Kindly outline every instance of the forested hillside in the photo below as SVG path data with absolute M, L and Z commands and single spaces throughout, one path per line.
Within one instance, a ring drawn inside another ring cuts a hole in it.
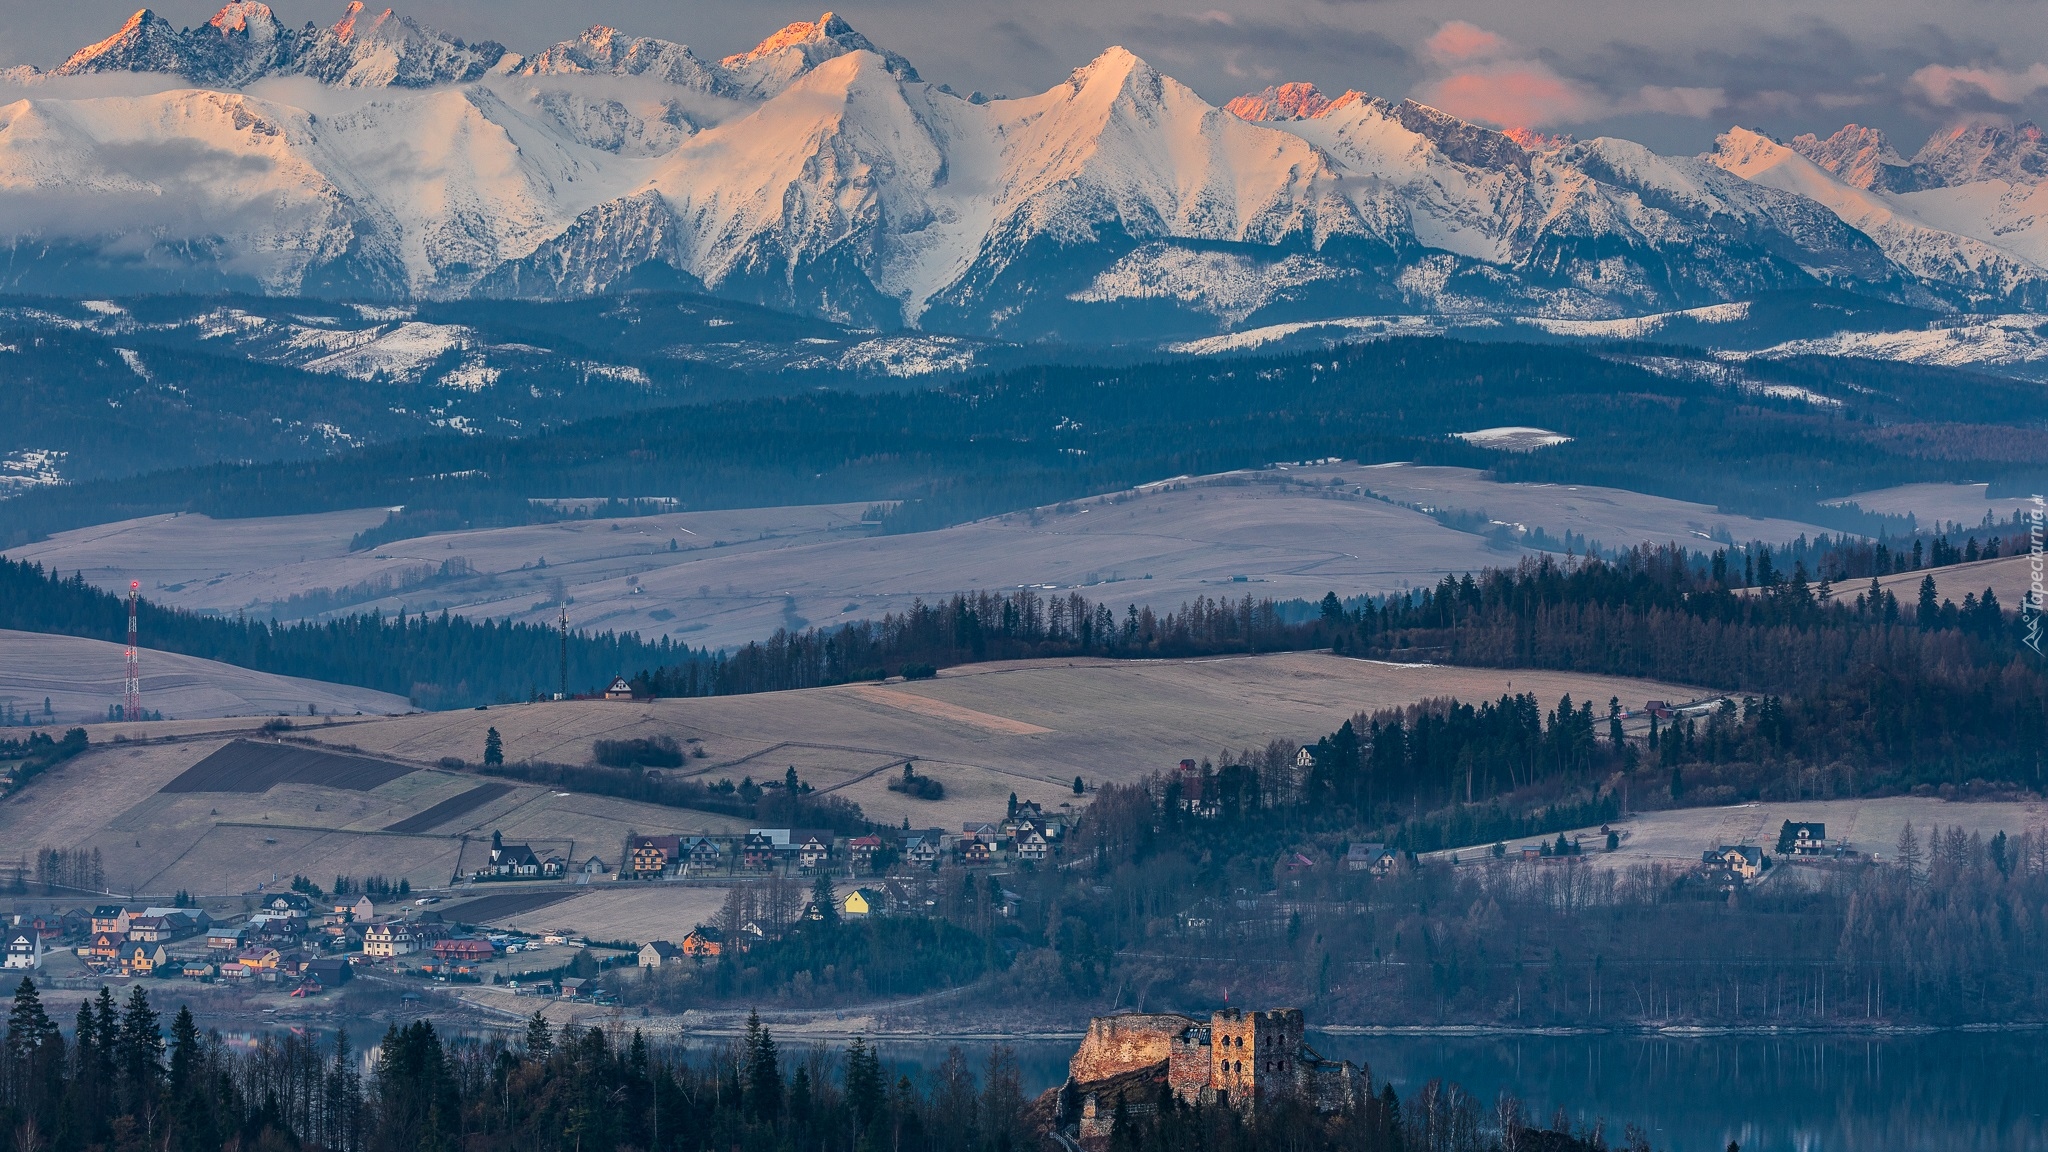
M 44 489 L 0 504 L 0 541 L 23 541 L 84 524 L 181 509 L 221 516 L 255 516 L 381 505 L 449 511 L 465 524 L 520 522 L 531 499 L 564 496 L 671 497 L 690 509 L 864 500 L 905 500 L 884 522 L 889 531 L 916 530 L 1170 477 L 1326 457 L 1492 466 L 1503 479 L 1613 485 L 1761 514 L 1875 530 L 1878 520 L 1815 505 L 1816 500 L 1910 481 L 1989 480 L 2002 491 L 2043 476 L 2039 455 L 2021 447 L 2035 424 L 2032 386 L 1943 370 L 1825 361 L 1752 365 L 1742 373 L 1661 372 L 1588 352 L 1548 346 L 1408 338 L 1291 357 L 1123 367 L 1037 367 L 928 390 L 859 395 L 836 391 L 732 401 L 601 418 L 515 440 L 451 435 L 362 448 L 311 462 L 214 466 L 156 474 L 143 482 Z M 1449 433 L 1509 424 L 1556 429 L 1573 442 L 1532 454 L 1501 454 L 1446 438 Z
M 521 700 L 558 690 L 563 642 L 551 628 L 454 617 L 355 615 L 331 622 L 286 624 L 201 615 L 144 601 L 138 607 L 140 629 L 151 647 L 286 675 L 361 686 L 405 696 L 421 707 L 432 709 Z M 38 566 L 0 559 L 0 628 L 60 633 L 116 642 L 125 640 L 126 602 L 82 581 L 45 572 Z M 575 632 L 567 645 L 570 692 L 599 690 L 621 669 L 691 657 L 691 650 L 668 642 L 644 643 L 637 636 Z

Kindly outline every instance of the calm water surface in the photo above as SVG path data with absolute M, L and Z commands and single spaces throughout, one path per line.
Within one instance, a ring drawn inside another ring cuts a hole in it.
M 1618 1144 L 1624 1123 L 1643 1126 L 1660 1152 L 1722 1152 L 1732 1139 L 1746 1152 L 2048 1152 L 2048 1033 L 1944 1033 L 1875 1039 L 1835 1037 L 1722 1037 L 1677 1039 L 1624 1036 L 1452 1038 L 1311 1035 L 1311 1043 L 1327 1056 L 1366 1063 L 1379 1084 L 1390 1080 L 1403 1098 L 1433 1076 L 1457 1081 L 1487 1102 L 1503 1089 L 1516 1093 L 1546 1121 L 1561 1104 L 1583 1121 L 1605 1117 L 1611 1143 Z M 1063 1081 L 1070 1043 L 1015 1045 L 1028 1091 L 1035 1093 Z M 933 1066 L 944 1056 L 944 1046 L 887 1045 L 884 1055 L 904 1065 Z M 985 1058 L 986 1044 L 961 1044 L 971 1061 Z

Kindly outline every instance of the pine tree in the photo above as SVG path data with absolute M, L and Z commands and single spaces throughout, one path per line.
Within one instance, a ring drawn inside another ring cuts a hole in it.
M 15 1067 L 26 1069 L 44 1053 L 45 1046 L 54 1041 L 61 1042 L 61 1033 L 41 1005 L 39 993 L 32 979 L 24 977 L 16 989 L 12 1008 L 10 1012 L 6 1039 L 7 1055 Z
M 779 1054 L 771 1033 L 761 1024 L 757 1012 L 750 1011 L 743 1051 L 746 1102 L 749 1112 L 759 1121 L 771 1123 L 780 1112 L 782 1100 L 782 1085 L 779 1064 Z
M 551 1027 L 542 1010 L 536 1009 L 532 1016 L 528 1018 L 526 1027 L 525 1048 L 528 1058 L 537 1061 L 546 1061 L 552 1053 L 554 1045 L 553 1033 Z
M 884 1092 L 877 1053 L 858 1035 L 847 1048 L 844 1078 L 847 1103 L 852 1109 L 861 1128 L 866 1129 L 880 1112 Z
M 821 872 L 814 881 L 811 900 L 820 926 L 827 928 L 835 927 L 839 921 L 839 912 L 835 891 L 830 877 Z
M 502 766 L 504 762 L 503 744 L 501 736 L 497 729 L 493 726 L 488 729 L 486 735 L 483 756 L 483 763 L 487 766 Z
M 1918 880 L 1923 874 L 1923 866 L 1924 858 L 1912 825 L 1909 821 L 1904 827 L 1897 842 L 1896 848 L 1898 861 L 1905 871 L 1908 880 Z
M 123 1012 L 117 1036 L 118 1062 L 132 1101 L 139 1107 L 159 1088 L 163 1072 L 162 1063 L 165 1050 L 159 1015 L 151 1006 L 144 988 L 137 986 L 133 990 Z

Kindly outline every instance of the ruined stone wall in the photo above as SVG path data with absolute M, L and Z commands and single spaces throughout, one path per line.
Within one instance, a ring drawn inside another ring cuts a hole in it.
M 1196 1024 L 1188 1017 L 1165 1014 L 1130 1014 L 1092 1019 L 1087 1034 L 1070 1062 L 1070 1077 L 1078 1083 L 1090 1083 L 1144 1068 L 1167 1063 L 1173 1058 L 1178 1038 Z

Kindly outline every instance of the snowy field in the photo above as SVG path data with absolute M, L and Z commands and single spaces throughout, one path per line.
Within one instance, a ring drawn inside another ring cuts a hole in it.
M 1396 592 L 1433 583 L 1443 575 L 1512 565 L 1532 553 L 1516 541 L 1536 528 L 1561 541 L 1567 531 L 1611 547 L 1642 542 L 1703 544 L 1713 539 L 1785 541 L 1823 531 L 1812 524 L 1724 515 L 1709 507 L 1614 489 L 1495 483 L 1474 469 L 1330 464 L 1156 483 L 1131 492 L 1012 514 L 933 532 L 878 537 L 861 525 L 864 504 L 686 513 L 440 534 L 348 553 L 348 537 L 382 518 L 377 510 L 258 522 L 159 517 L 65 533 L 12 553 L 119 591 L 134 577 L 153 598 L 194 609 L 291 617 L 324 611 L 431 610 L 553 623 L 563 593 L 572 627 L 668 635 L 693 645 L 728 646 L 766 637 L 780 627 L 871 618 L 960 592 L 1023 585 L 1169 611 L 1198 596 L 1297 598 Z M 1451 529 L 1416 507 L 1483 516 L 1498 523 L 1485 534 Z M 295 608 L 288 601 L 332 589 L 356 589 Z M 470 576 L 441 575 L 452 560 Z
M 405 698 L 362 688 L 258 672 L 226 664 L 144 648 L 140 655 L 143 706 L 172 720 L 287 713 L 304 717 L 310 708 L 323 715 L 394 714 L 410 709 Z M 106 719 L 108 706 L 122 701 L 125 682 L 124 646 L 82 638 L 0 630 L 0 702 L 12 702 L 17 712 L 32 712 L 38 723 L 71 725 Z M 43 715 L 46 700 L 51 714 Z
M 2026 497 L 2004 497 L 1993 499 L 1988 496 L 1988 484 L 1919 483 L 1853 494 L 1832 502 L 1841 505 L 1855 505 L 1868 512 L 1902 516 L 1913 515 L 1921 527 L 1930 528 L 1938 524 L 1958 523 L 1966 529 L 1979 525 L 1987 513 L 2002 521 L 2032 505 Z

